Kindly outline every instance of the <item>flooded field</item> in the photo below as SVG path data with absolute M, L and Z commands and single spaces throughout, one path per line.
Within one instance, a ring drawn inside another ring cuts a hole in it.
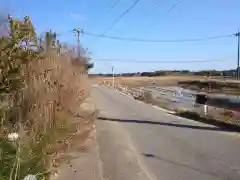
M 194 92 L 190 91 L 191 90 L 186 90 L 180 87 L 176 87 L 172 86 L 173 87 L 143 87 L 144 90 L 151 93 L 153 97 L 160 101 L 163 100 L 168 101 L 170 106 L 173 108 L 186 108 L 191 109 L 194 107 L 195 97 Z
M 225 95 L 223 94 L 229 95 L 240 96 L 240 81 L 235 80 L 224 80 L 226 81 L 221 80 L 215 81 L 217 80 L 188 80 L 186 81 L 180 81 L 179 80 L 178 85 L 187 89 L 195 90 L 204 92 L 209 93 L 216 94 L 220 94 Z
M 188 108 L 192 107 L 194 103 L 196 98 L 195 95 L 199 93 L 198 91 L 195 91 L 187 89 L 177 86 L 147 86 L 145 87 L 131 88 L 137 91 L 137 89 L 141 89 L 142 93 L 143 91 L 151 93 L 152 96 L 157 99 L 162 100 L 160 99 L 165 99 L 169 100 L 172 104 L 174 106 Z M 238 111 L 238 108 L 240 112 L 240 96 L 236 96 L 223 94 L 217 93 L 210 93 L 212 94 L 208 94 L 209 100 L 209 105 L 221 108 L 227 108 L 229 103 L 233 103 L 232 107 L 233 106 L 237 106 L 233 109 Z
M 115 84 L 115 88 L 134 98 L 169 110 L 176 111 L 181 110 L 197 113 L 199 116 L 211 118 L 223 122 L 230 124 L 234 124 L 240 126 L 240 98 L 236 96 L 232 96 L 221 94 L 211 94 L 209 97 L 209 103 L 206 110 L 203 105 L 195 103 L 196 95 L 199 92 L 186 89 L 176 86 L 155 86 L 151 85 L 147 86 L 129 87 L 125 85 Z M 229 108 L 226 106 L 228 102 L 234 102 L 233 107 Z

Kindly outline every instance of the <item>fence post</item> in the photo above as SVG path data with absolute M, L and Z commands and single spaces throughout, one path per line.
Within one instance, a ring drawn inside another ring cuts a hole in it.
M 204 104 L 204 116 L 207 116 L 208 108 L 207 104 Z

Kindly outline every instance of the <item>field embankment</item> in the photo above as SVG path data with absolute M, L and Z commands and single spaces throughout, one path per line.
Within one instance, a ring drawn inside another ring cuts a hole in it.
M 240 81 L 229 79 L 224 78 L 216 77 L 209 78 L 204 76 L 194 76 L 180 75 L 178 76 L 170 76 L 148 77 L 114 77 L 114 82 L 117 84 L 122 84 L 132 88 L 152 86 L 180 86 L 180 87 L 194 91 L 201 92 L 213 93 L 231 95 L 240 95 Z M 113 77 L 90 77 L 91 81 L 95 83 L 98 83 L 106 81 L 113 81 Z
M 172 113 L 173 112 L 178 115 L 191 118 L 197 120 L 202 121 L 206 120 L 205 123 L 213 122 L 217 122 L 214 124 L 223 124 L 236 127 L 239 129 L 240 127 L 240 113 L 237 107 L 240 103 L 234 103 L 229 100 L 218 97 L 214 97 L 210 96 L 209 104 L 206 109 L 203 104 L 197 104 L 195 100 L 196 100 L 195 94 L 193 92 L 183 89 L 175 87 L 161 86 L 152 85 L 148 86 L 134 87 L 128 86 L 125 84 L 115 84 L 115 88 L 120 91 L 136 99 L 168 110 Z M 112 81 L 105 81 L 106 85 L 112 86 Z M 228 107 L 227 103 L 232 105 L 234 107 Z
M 180 81 L 178 84 L 182 87 L 188 89 L 194 90 L 195 91 L 199 91 L 211 93 L 217 93 L 233 95 L 240 95 L 240 81 L 222 80 L 223 81 L 217 80 L 187 80 L 183 81 Z
M 196 80 L 200 79 L 204 79 L 204 77 L 200 76 L 161 76 L 157 77 L 114 77 L 115 84 L 125 84 L 132 87 L 136 87 L 152 85 L 159 85 L 168 86 L 177 85 L 179 81 Z M 90 78 L 92 82 L 99 83 L 106 81 L 112 81 L 113 79 L 112 77 L 92 77 Z

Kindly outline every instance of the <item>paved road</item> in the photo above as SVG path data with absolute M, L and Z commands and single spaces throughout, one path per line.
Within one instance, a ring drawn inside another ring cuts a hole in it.
M 223 129 L 197 122 L 177 117 L 163 112 L 146 104 L 136 101 L 113 90 L 103 86 L 95 85 L 92 91 L 92 95 L 100 112 L 99 118 L 96 122 L 97 131 L 99 146 L 99 155 L 102 162 L 102 169 L 103 177 L 107 180 L 204 180 L 240 180 L 240 136 L 236 133 L 225 132 Z

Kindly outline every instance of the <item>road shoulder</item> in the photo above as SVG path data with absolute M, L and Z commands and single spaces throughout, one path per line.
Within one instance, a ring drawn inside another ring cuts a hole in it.
M 101 161 L 104 179 L 111 180 L 130 180 L 128 179 L 137 180 L 154 180 L 153 175 L 147 170 L 143 164 L 142 160 L 140 159 L 137 151 L 127 136 L 126 132 L 122 128 L 120 124 L 116 122 L 110 122 L 96 121 L 97 133 L 97 138 L 99 145 L 99 153 Z
M 76 150 L 67 154 L 68 158 L 67 163 L 63 164 L 59 167 L 58 172 L 52 179 L 61 180 L 65 180 L 70 178 L 72 180 L 77 180 L 81 179 L 88 180 L 103 180 L 102 175 L 101 162 L 99 158 L 99 146 L 97 140 L 96 127 L 94 123 L 92 122 L 92 125 L 90 134 L 88 134 L 87 140 L 82 144 L 82 148 L 81 148 L 76 151 Z M 79 117 L 81 113 L 87 114 L 86 117 L 91 121 L 94 121 L 96 117 L 95 118 L 96 109 L 93 102 L 92 102 L 90 98 L 85 101 L 80 108 L 80 112 Z M 84 130 L 82 129 L 83 130 L 79 132 L 81 133 Z M 80 138 L 78 142 L 81 142 Z

